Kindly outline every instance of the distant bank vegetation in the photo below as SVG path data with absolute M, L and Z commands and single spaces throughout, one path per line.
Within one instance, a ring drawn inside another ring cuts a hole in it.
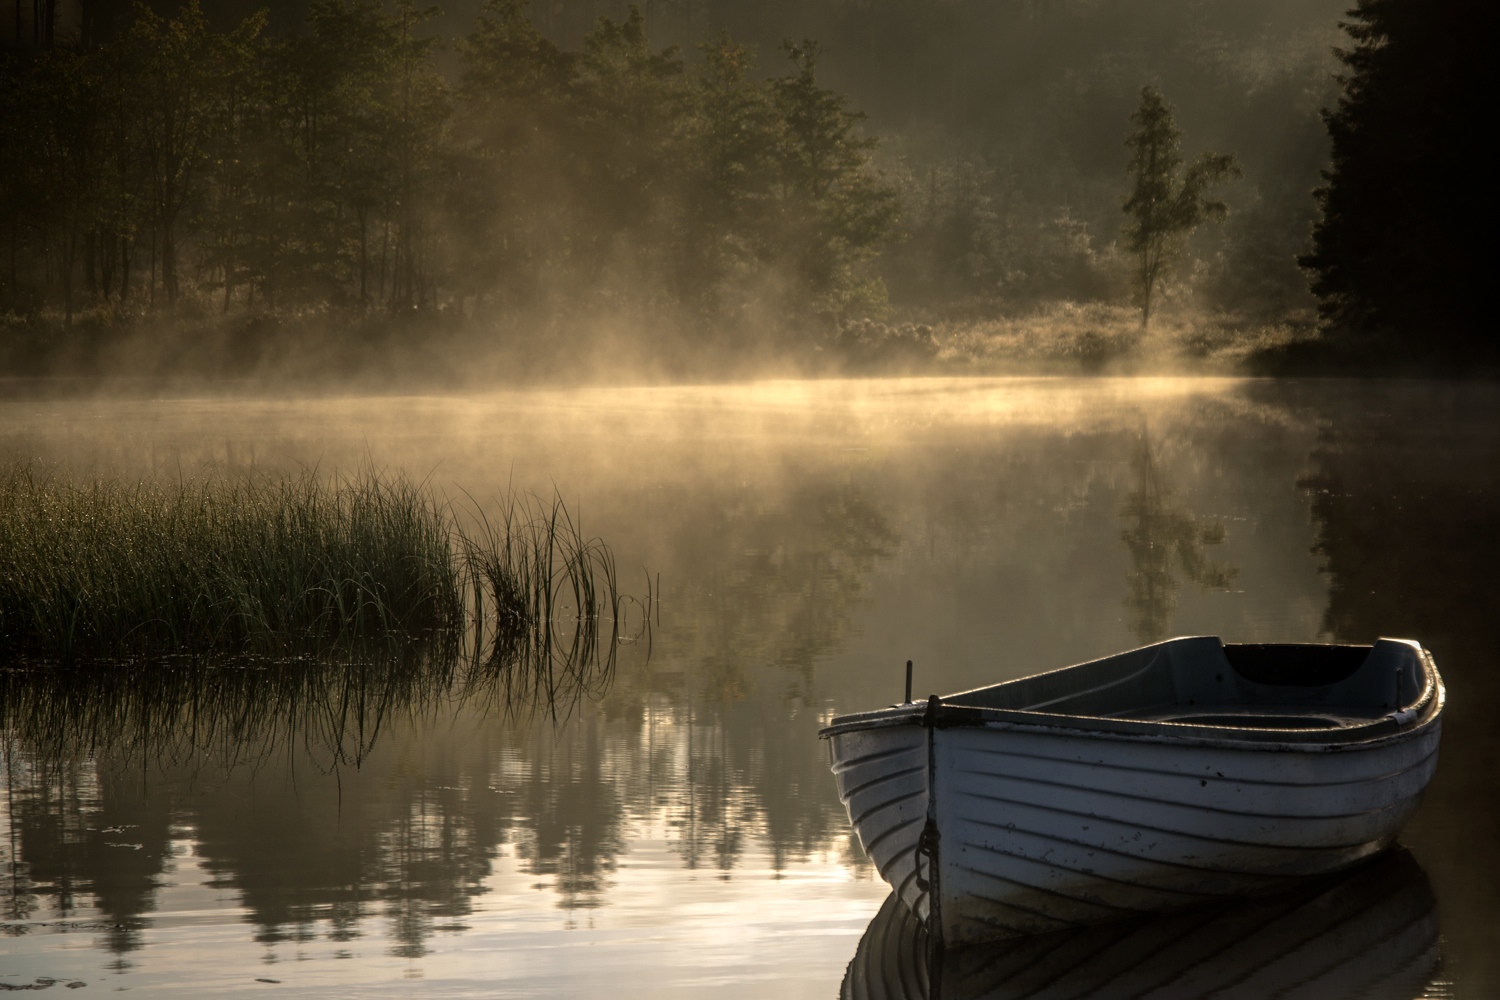
M 749 370 L 776 359 L 813 369 L 1013 364 L 1024 355 L 1054 364 L 1130 353 L 1138 362 L 1243 364 L 1252 354 L 1303 354 L 1319 323 L 1357 346 L 1476 343 L 1477 214 L 1465 206 L 1481 157 L 1465 154 L 1490 7 L 1465 0 L 1462 18 L 1416 0 L 1360 0 L 1340 34 L 1347 0 L 1246 9 L 1234 0 L 1010 4 L 809 3 L 775 10 L 743 0 L 692 0 L 636 6 L 584 0 L 528 8 L 522 0 L 451 0 L 448 14 L 404 0 L 277 0 L 240 22 L 191 2 L 168 17 L 168 4 L 87 3 L 75 34 L 20 12 L 0 58 L 0 373 L 238 374 L 299 369 L 327 378 L 382 365 L 401 378 L 571 369 L 684 371 L 700 358 Z M 1198 206 L 1223 229 L 1172 241 L 1180 261 L 1171 284 L 1143 280 L 1140 171 L 1129 190 L 1125 137 L 1143 82 L 1180 106 L 1187 190 L 1211 161 L 1245 180 Z M 1164 322 L 1153 338 L 1118 323 L 1133 290 Z M 981 342 L 994 329 L 1027 331 L 1027 349 Z M 938 333 L 880 344 L 872 329 Z M 1110 319 L 1073 337 L 1078 316 Z M 1205 161 L 1202 145 L 1236 154 Z
M 469 34 L 454 41 L 448 76 L 438 72 L 439 40 L 424 25 L 436 12 L 407 0 L 313 0 L 300 34 L 272 35 L 263 12 L 217 32 L 194 0 L 168 21 L 139 5 L 129 31 L 95 46 L 54 46 L 9 62 L 0 107 L 6 133 L 0 183 L 10 246 L 5 293 L 11 310 L 47 303 L 69 324 L 84 307 L 126 312 L 182 306 L 234 315 L 321 313 L 342 321 L 374 315 L 518 315 L 534 322 L 569 302 L 575 311 L 614 314 L 664 303 L 693 322 L 726 322 L 800 312 L 831 319 L 876 294 L 866 264 L 894 233 L 895 197 L 868 162 L 873 142 L 857 133 L 858 115 L 819 81 L 816 43 L 787 44 L 766 76 L 749 50 L 723 37 L 701 46 L 691 65 L 676 47 L 653 48 L 637 8 L 620 20 L 601 19 L 575 51 L 565 51 L 541 35 L 520 0 L 488 0 Z
M 107 478 L 83 480 L 21 464 L 0 472 L 0 656 L 11 665 L 131 661 L 173 656 L 274 660 L 423 651 L 442 663 L 470 661 L 474 677 L 490 676 L 547 704 L 560 688 L 581 684 L 613 659 L 615 625 L 623 612 L 612 556 L 601 540 L 585 537 L 560 503 L 513 496 L 493 524 L 474 511 L 464 518 L 422 486 L 397 476 L 365 475 L 353 479 L 222 475 L 172 481 Z

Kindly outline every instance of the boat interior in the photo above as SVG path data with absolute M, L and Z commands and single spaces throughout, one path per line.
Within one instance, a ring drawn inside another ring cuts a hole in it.
M 1082 664 L 945 697 L 945 705 L 1206 726 L 1280 730 L 1336 729 L 1397 716 L 1426 699 L 1434 679 L 1421 646 L 1408 640 L 1382 639 L 1372 645 L 1261 644 L 1225 644 L 1214 636 L 1175 639 Z

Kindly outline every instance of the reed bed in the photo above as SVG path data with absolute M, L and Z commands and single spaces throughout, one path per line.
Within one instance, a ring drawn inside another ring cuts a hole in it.
M 62 661 L 211 652 L 289 654 L 340 645 L 351 640 L 454 629 L 464 625 L 462 574 L 445 509 L 418 485 L 399 477 L 324 481 L 314 477 L 215 477 L 174 482 L 103 479 L 82 483 L 20 465 L 0 475 L 0 652 Z
M 470 650 L 469 672 L 526 676 L 519 686 L 574 685 L 612 663 L 613 623 L 621 604 L 613 556 L 602 540 L 586 537 L 561 501 L 513 495 L 503 502 L 499 519 L 459 515 L 421 483 L 370 473 L 355 478 L 216 476 L 170 482 L 100 479 L 84 482 L 19 464 L 0 473 L 0 658 L 59 664 L 140 660 L 179 655 L 292 658 L 381 644 L 442 643 Z

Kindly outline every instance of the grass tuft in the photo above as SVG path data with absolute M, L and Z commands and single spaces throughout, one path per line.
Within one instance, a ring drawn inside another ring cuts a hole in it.
M 369 474 L 356 478 L 210 476 L 172 482 L 102 479 L 79 483 L 60 473 L 41 475 L 29 464 L 0 471 L 0 656 L 63 663 L 192 655 L 285 658 L 437 636 L 471 639 L 474 659 L 491 670 L 535 675 L 563 642 L 573 671 L 598 662 L 603 622 L 615 618 L 621 603 L 612 553 L 600 538 L 587 538 L 561 500 L 511 495 L 494 521 L 477 512 L 466 531 L 449 506 L 406 477 Z
M 461 573 L 452 542 L 453 529 L 442 506 L 419 486 L 401 477 L 324 481 L 316 478 L 214 477 L 168 483 L 107 478 L 81 484 L 59 474 L 41 476 L 26 464 L 0 474 L 0 652 L 70 662 L 82 659 L 135 658 L 184 653 L 243 653 L 292 655 L 361 640 L 460 628 L 464 625 Z
M 613 555 L 601 539 L 586 537 L 558 496 L 551 499 L 511 494 L 496 521 L 480 516 L 473 534 L 460 534 L 476 620 L 493 624 L 493 630 L 480 637 L 480 653 L 469 676 L 470 686 L 487 688 L 511 712 L 519 706 L 546 706 L 555 717 L 560 707 L 570 708 L 581 698 L 600 694 L 612 680 L 619 635 L 600 636 L 606 620 L 615 631 L 625 619 Z

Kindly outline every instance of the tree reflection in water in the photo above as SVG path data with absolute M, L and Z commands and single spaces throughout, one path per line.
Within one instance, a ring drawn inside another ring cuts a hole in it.
M 1500 958 L 1495 900 L 1500 899 L 1500 814 L 1493 783 L 1500 756 L 1500 657 L 1493 628 L 1500 619 L 1500 590 L 1494 583 L 1500 550 L 1500 393 L 1492 384 L 1417 383 L 1344 387 L 1320 404 L 1329 416 L 1300 487 L 1307 493 L 1317 534 L 1314 548 L 1329 582 L 1322 629 L 1333 642 L 1368 642 L 1379 635 L 1417 637 L 1432 651 L 1448 686 L 1440 764 L 1419 811 L 1402 835 L 1429 868 L 1443 906 L 1445 949 L 1460 970 L 1465 995 L 1486 996 L 1500 992 Z
M 1128 595 L 1124 604 L 1131 614 L 1130 627 L 1133 635 L 1144 645 L 1166 639 L 1180 588 L 1177 573 L 1206 590 L 1228 590 L 1238 573 L 1237 568 L 1210 560 L 1203 549 L 1224 542 L 1226 533 L 1221 521 L 1201 519 L 1176 501 L 1174 491 L 1154 457 L 1149 437 L 1143 433 L 1138 450 L 1132 460 L 1134 487 L 1121 506 L 1121 515 L 1128 525 L 1120 534 L 1131 558 Z
M 325 661 L 121 664 L 69 669 L 12 669 L 2 674 L 9 826 L 14 843 L 5 905 L 12 919 L 24 919 L 42 904 L 64 919 L 86 904 L 101 910 L 111 951 L 124 952 L 140 947 L 140 915 L 153 909 L 153 894 L 188 837 L 217 885 L 237 887 L 260 918 L 262 941 L 280 940 L 277 929 L 309 910 L 296 891 L 309 880 L 348 888 L 325 902 L 336 928 L 371 895 L 364 886 L 390 881 L 371 877 L 371 845 L 349 843 L 351 830 L 334 821 L 331 839 L 307 819 L 322 812 L 342 816 L 341 776 L 370 764 L 378 742 L 400 723 L 438 710 L 459 672 L 456 643 L 436 642 Z M 410 853 L 414 830 L 424 830 L 421 802 L 416 802 L 405 830 L 398 823 L 387 830 L 392 854 Z M 265 872 L 290 879 L 293 891 L 257 899 Z M 331 782 L 333 795 L 299 800 L 295 781 L 300 775 L 314 787 Z M 221 839 L 253 846 L 225 864 L 215 847 Z
M 593 925 L 619 947 L 538 952 L 537 966 L 628 969 L 642 996 L 662 983 L 699 982 L 717 934 L 761 974 L 766 940 L 787 941 L 874 901 L 871 874 L 838 803 L 815 732 L 830 712 L 876 707 L 899 696 L 903 661 L 916 658 L 921 692 L 954 690 L 1084 659 L 1185 628 L 1248 641 L 1367 641 L 1379 634 L 1413 635 L 1433 650 L 1451 688 L 1440 768 L 1404 838 L 1428 870 L 1443 908 L 1444 965 L 1468 994 L 1496 993 L 1495 913 L 1500 891 L 1493 781 L 1500 737 L 1493 570 L 1500 561 L 1500 406 L 1491 387 L 1253 383 L 1200 386 L 1155 401 L 1108 379 L 1100 383 L 834 386 L 811 393 L 823 408 L 764 409 L 755 393 L 713 389 L 708 407 L 675 394 L 624 438 L 585 425 L 622 408 L 614 395 L 570 423 L 565 407 L 479 409 L 504 419 L 463 420 L 396 403 L 246 407 L 108 409 L 81 422 L 64 406 L 27 419 L 23 454 L 76 454 L 85 465 L 172 441 L 211 453 L 215 434 L 297 463 L 372 443 L 393 467 L 415 467 L 450 449 L 454 478 L 489 496 L 495 455 L 522 451 L 519 466 L 590 497 L 591 526 L 618 543 L 624 582 L 649 562 L 662 625 L 651 640 L 620 647 L 607 692 L 594 688 L 569 713 L 502 711 L 510 697 L 478 676 L 470 699 L 441 672 L 264 670 L 254 663 L 56 691 L 50 715 L 29 678 L 0 668 L 7 820 L 0 844 L 0 931 L 41 934 L 76 919 L 103 957 L 76 938 L 12 943 L 42 966 L 63 953 L 139 964 L 141 982 L 160 983 L 163 969 L 242 960 L 257 949 L 229 921 L 247 922 L 269 958 L 310 957 L 301 970 L 341 983 L 403 974 L 380 950 L 445 956 L 409 968 L 456 983 L 474 943 L 528 953 L 562 924 Z M 764 900 L 767 922 L 756 931 L 750 909 L 703 921 L 697 902 Z M 835 975 L 853 944 L 808 948 L 807 976 Z M 211 949 L 180 918 L 188 906 L 222 907 Z M 1240 569 L 1233 593 L 1197 594 L 1216 558 Z M 680 944 L 675 959 L 615 931 L 645 925 Z M 1207 510 L 1235 519 L 1220 548 Z M 497 953 L 484 974 L 519 981 Z M 361 969 L 320 964 L 320 958 L 359 956 Z M 506 434 L 476 438 L 471 422 Z M 249 729 L 275 739 L 229 739 Z

